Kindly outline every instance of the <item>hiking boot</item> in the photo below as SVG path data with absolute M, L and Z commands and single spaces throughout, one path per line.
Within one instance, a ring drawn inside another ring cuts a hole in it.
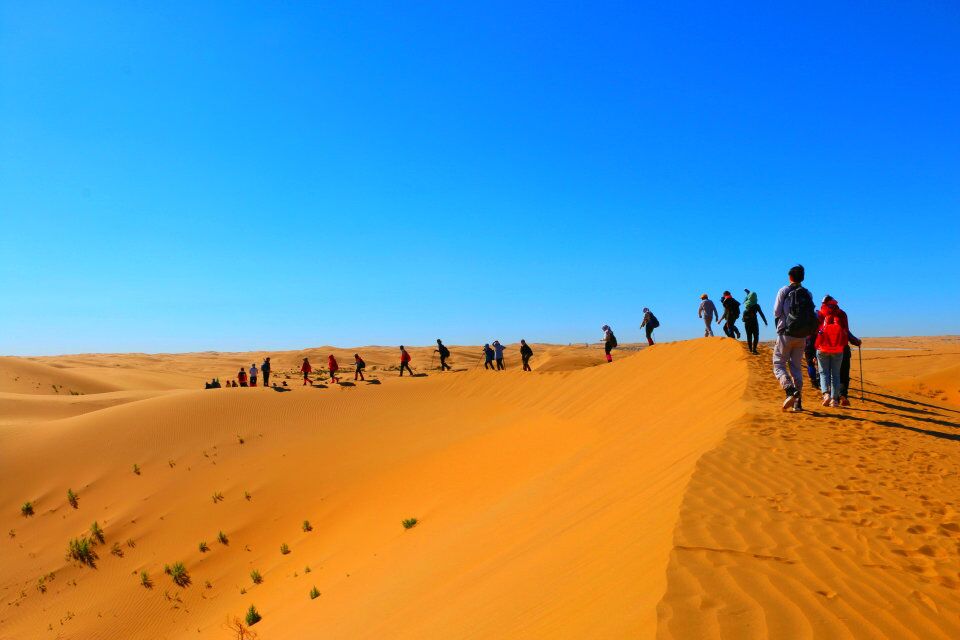
M 840 402 L 837 400 L 835 399 L 831 400 L 831 401 L 829 406 L 833 407 L 837 407 L 840 406 Z
M 831 399 L 830 395 L 825 393 L 826 394 L 823 394 L 822 406 L 828 407 L 831 406 Z
M 851 406 L 849 401 L 847 397 L 843 396 L 840 400 L 840 406 L 843 407 L 849 407 Z
M 790 387 L 785 390 L 786 397 L 782 405 L 782 410 L 787 411 L 794 407 L 794 406 L 799 400 L 799 394 L 795 387 Z
M 798 396 L 796 402 L 793 407 L 792 410 L 794 412 L 802 412 L 803 410 L 801 399 L 798 394 Z

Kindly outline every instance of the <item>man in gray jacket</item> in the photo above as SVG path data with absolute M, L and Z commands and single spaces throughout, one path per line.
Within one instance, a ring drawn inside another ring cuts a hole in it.
M 786 397 L 782 405 L 783 411 L 793 410 L 802 411 L 801 398 L 803 379 L 803 361 L 806 336 L 789 335 L 788 324 L 790 320 L 791 307 L 797 300 L 806 300 L 810 298 L 809 292 L 801 286 L 805 276 L 803 265 L 796 265 L 790 269 L 788 273 L 790 284 L 780 289 L 776 297 L 774 308 L 776 330 L 778 335 L 773 354 L 773 369 L 779 383 L 784 390 Z M 812 298 L 809 303 L 810 308 L 807 313 L 813 311 Z
M 715 304 L 711 301 L 706 293 L 701 295 L 701 301 L 698 311 L 698 316 L 704 320 L 705 326 L 705 337 L 712 337 L 714 334 L 712 328 L 712 322 L 715 321 L 719 322 L 719 316 Z

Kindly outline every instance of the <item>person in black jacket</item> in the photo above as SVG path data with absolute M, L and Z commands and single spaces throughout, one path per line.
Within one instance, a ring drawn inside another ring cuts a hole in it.
M 452 370 L 452 367 L 446 363 L 446 359 L 450 356 L 450 352 L 448 348 L 442 343 L 440 339 L 436 340 L 438 347 L 435 351 L 439 354 L 439 358 L 441 367 L 441 371 L 448 370 Z
M 532 370 L 529 364 L 529 361 L 533 354 L 533 351 L 530 346 L 526 343 L 524 339 L 521 339 L 520 343 L 521 345 L 520 350 L 520 354 L 522 359 L 523 371 L 532 371 Z
M 652 346 L 654 342 L 652 335 L 654 330 L 659 326 L 659 321 L 649 308 L 643 308 L 644 317 L 640 326 L 642 328 L 646 327 L 646 338 L 648 342 L 648 346 Z
M 263 362 L 260 368 L 261 373 L 263 381 L 263 387 L 268 388 L 271 369 L 270 357 L 266 357 Z
M 496 370 L 494 363 L 495 352 L 490 346 L 489 344 L 485 344 L 483 348 L 484 364 L 484 368 L 487 369 Z
M 722 305 L 724 309 L 724 313 L 720 320 L 724 322 L 723 328 L 725 335 L 732 338 L 739 339 L 741 334 L 738 328 L 735 324 L 740 315 L 740 303 L 734 299 L 729 291 L 724 291 L 722 298 Z
M 747 296 L 744 302 L 744 308 L 742 316 L 747 338 L 748 346 L 748 350 L 754 354 L 758 354 L 757 349 L 759 338 L 759 323 L 757 317 L 758 313 L 766 327 L 768 323 L 758 302 L 756 293 L 745 289 Z

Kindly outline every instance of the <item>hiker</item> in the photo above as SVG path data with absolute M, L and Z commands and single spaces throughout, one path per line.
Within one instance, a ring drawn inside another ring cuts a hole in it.
M 815 333 L 805 339 L 804 356 L 809 380 L 813 388 L 820 392 L 820 377 L 816 352 L 816 345 L 817 333 Z
M 496 339 L 492 344 L 495 353 L 496 369 L 499 370 L 505 370 L 503 359 L 503 354 L 505 347 Z
M 237 389 L 238 385 L 236 380 L 232 380 L 231 382 L 230 380 L 230 386 Z
M 840 372 L 840 407 L 850 407 L 848 396 L 850 381 L 850 372 L 852 357 L 852 351 L 850 347 L 851 344 L 860 348 L 862 345 L 862 341 L 851 333 L 848 328 L 847 336 L 848 338 L 848 344 L 844 349 Z
M 271 369 L 270 357 L 266 357 L 263 362 L 260 368 L 261 373 L 264 387 L 269 387 L 269 380 Z
M 802 411 L 801 397 L 803 384 L 802 363 L 806 338 L 816 333 L 818 322 L 811 293 L 801 285 L 806 275 L 802 265 L 796 265 L 789 270 L 788 275 L 791 284 L 780 289 L 776 297 L 774 308 L 776 329 L 778 335 L 773 354 L 773 367 L 774 373 L 786 396 L 782 404 L 782 410 Z
M 603 339 L 604 345 L 605 356 L 608 363 L 612 363 L 613 359 L 611 353 L 612 350 L 618 346 L 617 340 L 609 325 L 603 325 L 602 328 L 604 335 Z
M 850 344 L 861 347 L 862 341 L 850 333 L 847 314 L 839 306 L 837 301 L 828 295 L 824 298 L 818 317 L 820 328 L 817 334 L 817 356 L 820 363 L 821 389 L 824 395 L 824 407 L 830 399 L 829 406 L 849 407 L 848 391 L 849 391 L 851 351 Z M 827 378 L 831 379 L 829 388 L 824 381 Z M 838 352 L 837 348 L 842 342 L 842 350 Z M 820 358 L 823 353 L 827 354 L 827 358 Z M 839 357 L 839 365 L 835 362 Z
M 402 377 L 405 368 L 408 371 L 411 377 L 414 375 L 412 370 L 410 367 L 411 356 L 409 354 L 405 349 L 403 345 L 400 346 L 401 354 L 400 377 Z
M 646 327 L 646 338 L 648 342 L 648 346 L 651 346 L 655 343 L 652 336 L 653 330 L 660 326 L 659 321 L 649 308 L 644 307 L 643 311 L 644 315 L 640 328 Z
M 258 375 L 259 371 L 255 363 L 252 363 L 250 369 L 249 373 L 250 377 L 250 387 L 256 387 L 257 383 Z
M 312 371 L 312 367 L 309 362 L 308 358 L 305 357 L 301 366 L 301 371 L 303 375 L 303 386 L 310 384 L 312 387 L 312 382 L 309 377 Z
M 715 319 L 719 324 L 719 316 L 715 304 L 709 298 L 707 293 L 701 294 L 701 302 L 698 311 L 698 316 L 704 320 L 705 326 L 704 337 L 713 337 L 712 323 Z
M 523 371 L 532 371 L 532 370 L 529 364 L 529 361 L 533 354 L 533 351 L 523 338 L 520 342 L 521 345 L 520 350 L 521 360 L 522 358 Z
M 355 361 L 355 382 L 358 378 L 362 381 L 365 381 L 364 375 L 363 373 L 366 365 L 364 361 L 359 354 L 355 353 L 354 355 Z
M 487 369 L 496 370 L 493 364 L 495 355 L 494 351 L 489 344 L 484 344 L 483 348 L 484 364 L 484 368 Z
M 223 387 L 222 386 L 219 380 L 219 378 L 214 378 L 211 383 L 211 387 L 209 388 L 214 388 L 218 389 Z
M 442 343 L 440 339 L 436 340 L 438 347 L 435 352 L 439 354 L 439 358 L 441 367 L 441 371 L 452 370 L 452 367 L 446 363 L 446 359 L 450 356 L 450 352 L 448 348 Z
M 723 320 L 724 324 L 723 329 L 726 336 L 732 338 L 739 339 L 741 334 L 735 323 L 740 315 L 740 303 L 732 297 L 730 291 L 724 291 L 721 299 L 724 310 L 723 316 L 717 321 Z
M 339 383 L 339 378 L 335 375 L 339 369 L 339 365 L 334 355 L 330 354 L 328 357 L 328 368 L 330 379 L 331 384 Z
M 758 303 L 756 292 L 752 292 L 745 288 L 746 297 L 743 306 L 743 312 L 742 317 L 747 337 L 748 347 L 748 351 L 754 354 L 758 354 L 757 349 L 759 338 L 759 324 L 757 320 L 758 313 L 765 326 L 768 326 L 768 322 Z
M 247 373 L 243 367 L 241 367 L 238 373 L 237 378 L 240 387 L 248 387 L 248 380 Z

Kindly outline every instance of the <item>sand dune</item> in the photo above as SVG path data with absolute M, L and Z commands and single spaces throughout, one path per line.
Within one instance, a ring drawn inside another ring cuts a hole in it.
M 261 360 L 264 354 L 89 355 L 0 361 L 0 439 L 0 486 L 0 521 L 5 537 L 0 588 L 0 638 L 228 638 L 225 622 L 254 604 L 264 617 L 254 628 L 262 638 L 484 638 L 957 637 L 960 633 L 960 518 L 957 513 L 960 412 L 929 398 L 888 387 L 910 371 L 903 352 L 866 352 L 867 401 L 845 412 L 824 409 L 799 416 L 780 414 L 767 357 L 747 357 L 742 345 L 719 337 L 622 352 L 610 366 L 595 347 L 535 345 L 537 372 L 517 372 L 515 350 L 506 352 L 513 369 L 501 374 L 477 369 L 478 346 L 451 346 L 456 372 L 398 379 L 395 347 L 363 347 L 374 384 L 301 388 L 296 370 L 305 354 L 318 367 L 332 350 L 346 366 L 353 351 L 323 347 L 272 355 L 276 377 L 290 385 L 288 392 L 258 389 L 197 390 L 203 380 Z M 95 519 L 106 534 L 94 569 L 65 559 L 68 539 L 85 534 Z M 938 354 L 945 369 L 957 362 L 951 342 L 893 343 Z M 412 348 L 415 370 L 432 372 L 432 348 Z M 176 586 L 162 566 L 183 561 L 190 585 Z M 44 385 L 64 385 L 81 396 L 42 391 Z M 78 494 L 77 509 L 66 503 L 67 488 Z M 419 519 L 409 531 L 399 524 L 406 517 Z M 152 588 L 141 586 L 141 571 L 148 573 Z M 35 515 L 19 514 L 28 499 Z

